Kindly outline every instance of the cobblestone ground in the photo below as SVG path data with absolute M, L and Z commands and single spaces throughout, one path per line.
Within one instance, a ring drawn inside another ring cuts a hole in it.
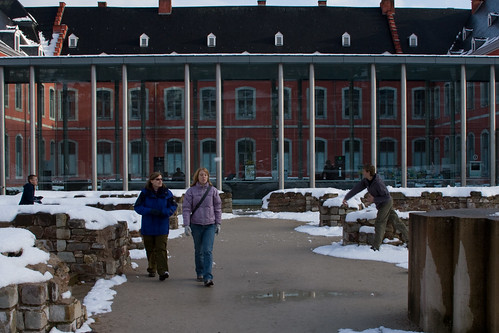
M 140 265 L 137 269 L 127 273 L 127 282 L 114 288 L 117 292 L 112 307 L 112 312 L 95 317 L 96 321 L 92 326 L 93 331 L 101 333 L 130 332 L 336 332 L 341 328 L 360 330 L 382 326 L 402 330 L 418 330 L 407 318 L 407 295 L 408 275 L 406 270 L 389 263 L 343 259 L 313 254 L 312 249 L 340 239 L 312 236 L 294 231 L 295 227 L 302 224 L 295 221 L 260 219 L 245 216 L 230 220 L 224 220 L 221 234 L 216 237 L 214 249 L 214 287 L 208 289 L 195 280 L 192 238 L 183 237 L 169 241 L 170 261 L 170 278 L 163 282 L 146 276 L 146 260 L 133 260 Z

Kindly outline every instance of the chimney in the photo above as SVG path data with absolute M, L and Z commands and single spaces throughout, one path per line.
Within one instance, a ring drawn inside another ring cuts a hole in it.
M 381 0 L 380 5 L 382 12 L 383 15 L 392 14 L 396 13 L 395 12 L 394 4 L 394 0 Z
M 318 0 L 318 6 L 326 6 L 327 4 L 327 0 Z
M 257 1 L 258 5 L 259 6 L 265 6 L 266 4 L 266 0 L 259 0 Z
M 107 7 L 107 2 L 98 2 L 98 6 L 99 8 L 103 8 Z
M 472 14 L 474 14 L 478 9 L 484 1 L 482 0 L 471 0 L 471 4 Z
M 168 15 L 172 13 L 172 0 L 159 0 L 159 4 L 158 13 L 161 15 Z

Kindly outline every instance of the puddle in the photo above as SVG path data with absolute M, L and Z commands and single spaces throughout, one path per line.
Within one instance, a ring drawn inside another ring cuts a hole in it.
M 336 298 L 334 297 L 348 297 L 369 296 L 374 297 L 378 295 L 375 293 L 348 292 L 330 291 L 313 291 L 293 290 L 288 291 L 273 291 L 261 293 L 256 292 L 243 295 L 239 296 L 241 300 L 247 300 L 264 301 L 273 302 L 296 301 L 311 299 Z

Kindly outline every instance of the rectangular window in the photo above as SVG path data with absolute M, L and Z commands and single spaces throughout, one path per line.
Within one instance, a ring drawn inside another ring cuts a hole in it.
M 490 84 L 487 82 L 481 82 L 480 85 L 480 105 L 482 108 L 485 107 L 489 106 L 489 90 Z
M 256 103 L 255 98 L 256 100 L 256 93 L 254 88 L 237 88 L 236 91 L 236 109 L 237 119 L 255 119 Z
M 166 119 L 174 120 L 178 120 L 183 119 L 183 110 L 184 96 L 183 89 L 179 88 L 171 88 L 165 89 L 164 98 Z
M 112 172 L 111 148 L 111 143 L 109 142 L 98 142 L 97 147 L 97 171 L 98 175 L 110 175 Z
M 413 104 L 412 102 L 413 110 L 413 118 L 416 119 L 420 119 L 424 118 L 425 114 L 426 99 L 425 90 L 424 88 L 415 88 L 417 89 L 413 89 Z
M 59 103 L 60 111 L 59 117 L 62 121 L 66 116 L 69 121 L 77 120 L 77 92 L 74 90 L 66 90 L 66 93 L 63 91 L 60 92 L 60 105 Z
M 344 119 L 349 119 L 352 113 L 354 119 L 361 119 L 361 88 L 354 87 L 352 91 L 350 88 L 343 88 L 342 93 L 343 117 Z
M 379 111 L 378 109 L 380 119 L 394 119 L 396 116 L 396 89 L 392 88 L 384 87 L 386 88 L 380 88 L 378 93 Z
M 201 110 L 201 119 L 204 120 L 215 120 L 216 118 L 216 96 L 215 92 L 216 92 L 214 88 L 204 88 L 202 89 L 201 90 L 201 104 L 200 102 Z
M 5 108 L 8 108 L 9 106 L 9 86 L 10 85 L 6 84 L 4 86 L 4 104 Z
M 16 84 L 15 87 L 15 106 L 16 110 L 22 110 L 23 105 L 22 104 L 22 84 Z
M 38 108 L 42 117 L 46 116 L 45 115 L 45 88 L 43 85 L 39 85 L 38 98 L 38 102 L 37 100 L 38 106 Z
M 474 109 L 475 96 L 474 91 L 475 91 L 473 82 L 467 82 L 466 101 L 466 107 L 471 110 Z
M 291 97 L 291 88 L 284 88 L 284 118 L 287 119 L 291 119 L 292 117 L 292 111 L 291 104 L 292 106 Z
M 97 119 L 102 120 L 107 120 L 111 119 L 111 101 L 112 99 L 111 94 L 112 96 L 111 91 L 107 90 L 97 90 Z
M 49 92 L 49 118 L 51 119 L 55 119 L 56 102 L 55 95 L 55 91 L 54 89 L 50 89 Z
M 433 115 L 434 119 L 439 119 L 440 117 L 440 87 L 435 87 L 433 93 Z

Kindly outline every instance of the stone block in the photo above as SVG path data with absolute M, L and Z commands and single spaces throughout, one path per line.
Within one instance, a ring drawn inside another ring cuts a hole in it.
M 49 322 L 73 322 L 76 317 L 76 309 L 77 303 L 73 302 L 69 304 L 55 304 L 49 306 Z
M 77 322 L 76 320 L 70 323 L 60 323 L 55 325 L 56 329 L 62 332 L 74 332 L 78 329 Z
M 80 251 L 86 251 L 90 249 L 91 245 L 88 243 L 75 242 L 70 240 L 67 243 L 67 251 L 71 252 Z
M 15 285 L 11 285 L 1 288 L 0 289 L 0 309 L 9 309 L 18 304 L 18 289 L 17 284 L 13 284 Z
M 58 301 L 58 300 L 60 296 L 60 289 L 58 284 L 53 281 L 55 280 L 50 280 L 48 283 L 48 288 L 49 296 L 51 301 L 54 302 Z
M 41 331 L 45 329 L 48 323 L 48 306 L 44 306 L 34 309 L 29 309 L 24 311 L 24 324 L 26 330 L 39 330 Z
M 65 214 L 56 214 L 56 224 L 57 228 L 66 228 L 67 226 L 68 216 Z
M 41 305 L 46 303 L 48 298 L 48 288 L 46 283 L 33 283 L 31 284 L 22 284 L 20 287 L 21 291 L 20 293 L 21 297 L 20 300 L 23 305 Z
M 63 228 L 58 228 L 56 232 L 57 239 L 67 240 L 71 239 L 71 232 L 69 229 Z
M 66 251 L 66 244 L 67 244 L 66 240 L 57 240 L 57 251 L 60 252 Z
M 68 224 L 69 228 L 74 229 L 72 228 L 76 229 L 79 228 L 84 229 L 85 227 L 85 220 L 81 219 L 70 219 L 68 222 Z
M 71 252 L 59 252 L 57 255 L 61 261 L 68 263 L 72 263 L 76 262 L 76 260 L 74 254 Z
M 112 275 L 116 275 L 117 265 L 116 261 L 112 260 L 109 260 L 105 262 L 106 272 L 106 274 Z
M 13 332 L 17 332 L 17 321 L 16 310 L 14 309 L 11 309 L 7 310 L 0 310 L 0 332 L 4 332 L 8 333 Z
M 17 330 L 21 332 L 24 331 L 25 328 L 24 323 L 24 313 L 18 309 L 16 312 L 16 316 Z

